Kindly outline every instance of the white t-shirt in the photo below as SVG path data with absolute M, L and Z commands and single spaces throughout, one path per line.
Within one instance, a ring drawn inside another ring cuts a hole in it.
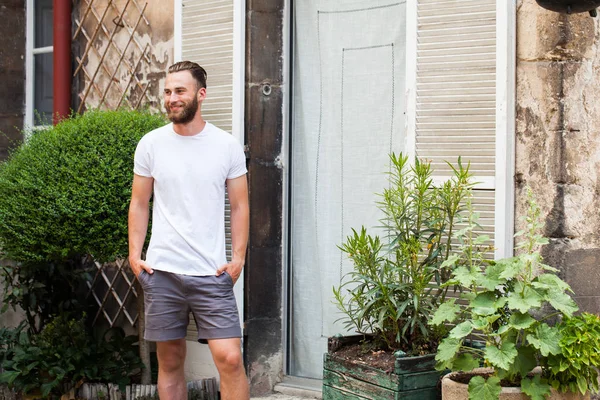
M 174 133 L 172 123 L 147 133 L 137 145 L 134 160 L 134 174 L 154 178 L 152 230 L 146 260 L 153 269 L 187 275 L 214 275 L 217 269 L 226 262 L 224 215 L 225 188 L 226 180 L 236 178 L 247 173 L 243 147 L 232 135 L 207 122 L 203 130 L 194 136 L 184 136 Z

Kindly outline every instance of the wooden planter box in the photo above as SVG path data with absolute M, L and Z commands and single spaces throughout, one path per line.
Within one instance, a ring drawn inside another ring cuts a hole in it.
M 324 356 L 323 387 L 323 400 L 354 400 L 365 399 L 382 400 L 386 399 L 401 400 L 436 400 L 440 398 L 439 381 L 443 373 L 435 370 L 435 354 L 416 357 L 404 357 L 396 359 L 393 373 L 368 366 L 347 361 L 332 354 L 338 348 L 344 345 L 362 340 L 362 336 L 343 338 L 329 338 L 329 351 Z

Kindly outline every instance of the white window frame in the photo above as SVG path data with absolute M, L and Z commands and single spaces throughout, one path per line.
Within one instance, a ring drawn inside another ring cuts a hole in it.
M 515 135 L 516 55 L 516 0 L 496 0 L 496 55 L 496 155 L 495 177 L 479 179 L 485 188 L 495 188 L 495 259 L 513 256 L 514 250 L 514 178 L 515 150 L 514 139 Z M 417 73 L 417 40 L 408 40 L 406 48 L 406 135 L 405 146 L 409 159 L 414 159 L 416 152 L 416 131 Z M 417 38 L 417 0 L 406 0 L 407 38 Z
M 35 45 L 35 17 L 34 13 L 35 7 L 35 0 L 27 0 L 26 7 L 26 73 L 25 114 L 24 127 L 26 132 L 29 130 L 26 128 L 36 129 L 43 128 L 43 126 L 34 126 L 34 101 L 35 79 L 35 55 L 53 53 L 53 46 L 40 47 L 36 48 Z

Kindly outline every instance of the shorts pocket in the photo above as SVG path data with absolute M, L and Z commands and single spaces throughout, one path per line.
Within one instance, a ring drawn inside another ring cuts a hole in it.
M 233 285 L 233 279 L 231 275 L 226 271 L 225 270 L 223 276 L 224 274 L 227 278 L 228 282 L 232 287 Z

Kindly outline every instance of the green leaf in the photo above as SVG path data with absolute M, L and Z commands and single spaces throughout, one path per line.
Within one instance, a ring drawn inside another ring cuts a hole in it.
M 453 275 L 456 281 L 461 285 L 465 287 L 469 287 L 473 285 L 479 278 L 482 274 L 477 270 L 474 269 L 472 270 L 464 266 L 462 266 L 457 268 L 453 271 Z
M 563 292 L 571 290 L 569 285 L 557 276 L 554 274 L 541 274 L 535 278 L 535 281 L 547 286 L 550 289 L 554 289 Z
M 518 282 L 515 286 L 514 290 L 508 297 L 508 308 L 515 309 L 523 313 L 526 313 L 532 309 L 540 309 L 542 302 L 542 297 L 534 290 L 530 287 L 526 286 L 524 287 L 522 283 Z
M 500 379 L 497 377 L 493 376 L 487 379 L 487 380 L 481 376 L 474 376 L 470 381 L 468 386 L 469 400 L 498 400 L 499 396 L 501 392 Z
M 437 353 L 435 358 L 438 363 L 438 368 L 441 369 L 452 368 L 452 361 L 458 352 L 461 346 L 461 341 L 457 339 L 451 338 L 444 338 L 438 347 Z
M 570 317 L 578 310 L 578 306 L 574 301 L 567 293 L 557 290 L 551 290 L 548 294 L 548 300 L 552 307 Z
M 536 322 L 536 320 L 528 314 L 522 313 L 517 312 L 517 313 L 512 314 L 509 320 L 509 325 L 514 328 L 520 330 L 529 328 L 532 324 Z
M 474 369 L 479 367 L 479 362 L 469 353 L 461 353 L 456 359 L 453 364 L 453 369 L 460 371 L 470 371 Z
M 544 323 L 543 323 L 536 327 L 533 333 L 527 335 L 526 339 L 533 346 L 541 352 L 541 354 L 545 357 L 551 354 L 555 355 L 560 353 L 561 349 L 559 344 L 561 339 L 561 335 L 559 329 L 556 327 L 551 327 Z
M 514 362 L 513 369 L 519 372 L 520 376 L 525 376 L 532 370 L 537 366 L 536 351 L 533 347 L 529 346 L 520 346 L 517 350 L 518 354 Z
M 505 278 L 501 278 L 501 275 L 504 271 L 504 266 L 499 264 L 492 264 L 485 269 L 485 274 L 478 279 L 477 284 L 483 287 L 488 290 L 493 291 L 498 286 L 506 282 Z
M 446 321 L 451 323 L 455 320 L 457 315 L 460 311 L 460 306 L 457 304 L 455 304 L 455 299 L 450 299 L 445 302 L 441 304 L 434 314 L 432 318 L 429 322 L 430 325 L 440 325 Z
M 488 361 L 495 366 L 506 370 L 510 369 L 511 365 L 518 354 L 515 344 L 511 342 L 504 342 L 499 349 L 497 346 L 490 345 L 486 346 L 485 352 L 485 356 Z
M 545 400 L 551 391 L 551 387 L 548 383 L 546 379 L 542 379 L 540 375 L 534 375 L 533 379 L 525 377 L 521 381 L 521 389 L 525 394 L 529 395 L 532 400 Z
M 473 330 L 473 326 L 471 322 L 469 321 L 465 321 L 455 326 L 450 332 L 448 336 L 450 338 L 461 339 L 469 335 Z
M 490 292 L 485 292 L 478 294 L 472 302 L 471 305 L 473 313 L 484 316 L 494 314 L 496 311 L 496 297 L 494 293 Z
M 452 254 L 440 265 L 440 269 L 441 268 L 453 267 L 459 259 L 459 256 L 456 254 Z
M 507 280 L 512 279 L 516 277 L 520 274 L 522 270 L 522 266 L 517 257 L 513 257 L 511 258 L 502 259 L 496 261 L 496 264 L 502 267 L 503 271 L 499 276 L 499 278 Z

